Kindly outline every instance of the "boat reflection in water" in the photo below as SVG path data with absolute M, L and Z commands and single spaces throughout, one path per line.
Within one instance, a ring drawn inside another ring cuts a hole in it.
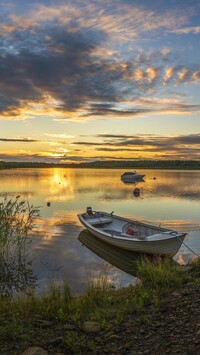
M 142 182 L 144 182 L 146 181 L 142 178 L 134 180 L 131 181 L 130 179 L 130 181 L 121 179 L 122 182 L 126 185 L 137 185 Z
M 133 276 L 137 276 L 137 261 L 145 254 L 133 252 L 126 250 L 122 250 L 122 249 L 112 245 L 110 245 L 92 235 L 89 231 L 85 229 L 79 234 L 78 239 L 82 244 L 95 254 L 119 269 Z

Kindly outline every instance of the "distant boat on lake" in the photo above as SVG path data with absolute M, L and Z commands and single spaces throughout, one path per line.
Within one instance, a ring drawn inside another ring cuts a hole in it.
M 142 179 L 146 176 L 143 174 L 141 174 L 135 171 L 136 172 L 126 172 L 121 175 L 121 177 L 122 181 L 127 182 L 135 182 L 137 180 L 144 180 Z

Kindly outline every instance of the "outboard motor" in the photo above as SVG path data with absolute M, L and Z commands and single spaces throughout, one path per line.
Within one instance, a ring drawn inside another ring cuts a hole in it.
M 87 207 L 86 209 L 86 213 L 89 215 L 92 215 L 93 213 L 92 208 L 91 207 Z

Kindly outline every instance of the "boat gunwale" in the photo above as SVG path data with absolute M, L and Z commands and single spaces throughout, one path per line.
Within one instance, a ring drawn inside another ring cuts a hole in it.
M 164 232 L 159 234 L 164 234 L 167 238 L 154 239 L 159 233 L 154 234 L 149 236 L 143 237 L 130 236 L 122 232 L 119 236 L 105 231 L 105 230 L 98 228 L 97 228 L 86 220 L 85 220 L 83 216 L 85 214 L 78 214 L 78 216 L 83 225 L 87 228 L 87 227 L 96 232 L 103 235 L 111 240 L 115 239 L 117 240 L 126 241 L 148 243 L 146 242 L 154 243 L 165 241 L 171 239 L 178 238 L 176 239 L 183 238 L 183 240 L 187 233 L 179 232 L 173 230 L 155 226 L 153 225 L 144 223 L 139 221 L 135 221 L 127 218 L 115 215 L 110 215 L 112 214 L 103 211 L 99 211 L 97 212 L 108 216 L 112 216 L 120 220 L 126 221 L 127 222 L 136 223 L 143 226 L 153 228 L 155 227 L 157 229 L 161 232 Z M 175 233 L 177 234 L 172 234 Z

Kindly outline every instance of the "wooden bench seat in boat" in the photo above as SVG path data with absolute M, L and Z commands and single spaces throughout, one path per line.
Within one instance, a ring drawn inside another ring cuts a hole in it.
M 112 217 L 101 215 L 103 216 L 97 214 L 89 215 L 85 214 L 84 217 L 85 220 L 92 225 L 99 225 L 103 224 L 101 225 L 107 224 L 112 222 Z

